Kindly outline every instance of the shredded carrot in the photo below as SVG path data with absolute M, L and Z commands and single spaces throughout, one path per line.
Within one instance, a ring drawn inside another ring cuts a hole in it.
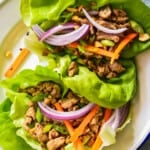
M 74 42 L 69 44 L 68 43 L 67 47 L 72 48 L 77 48 L 79 44 L 76 42 Z
M 110 109 L 106 109 L 105 108 L 104 117 L 102 121 L 102 127 L 104 123 L 108 121 L 112 114 L 112 110 Z M 98 150 L 102 144 L 102 141 L 99 135 L 98 134 L 95 142 L 92 147 L 92 150 Z
M 99 135 L 98 135 L 95 142 L 92 147 L 92 150 L 98 150 L 102 144 L 103 143 Z
M 95 53 L 96 54 L 105 56 L 109 57 L 113 57 L 113 52 L 110 52 L 101 48 L 96 47 L 91 45 L 88 45 L 84 46 L 85 50 L 89 52 Z M 67 46 L 70 48 L 78 48 L 78 46 L 81 46 L 76 42 L 72 43 Z
M 126 45 L 134 39 L 137 35 L 137 33 L 131 33 L 126 36 L 124 38 L 119 44 L 115 50 L 112 58 L 111 59 L 111 65 L 113 63 L 115 59 L 117 59 L 120 53 Z
M 76 128 L 75 132 L 74 132 L 72 136 L 71 134 L 71 138 L 70 138 L 72 142 L 73 140 L 73 142 L 77 140 L 79 136 L 83 133 L 85 128 L 88 124 L 98 111 L 100 108 L 97 104 L 96 106 L 94 106 L 92 110 L 86 115 L 88 116 L 85 116 L 85 117 L 81 123 L 78 128 Z
M 100 48 L 88 45 L 88 46 L 85 47 L 85 50 L 93 53 L 105 56 L 109 57 L 113 57 L 113 52 L 108 51 Z
M 112 110 L 110 109 L 105 109 L 104 116 L 102 123 L 104 123 L 108 121 L 112 114 Z
M 19 68 L 22 63 L 26 58 L 28 55 L 30 51 L 28 49 L 24 48 L 25 49 L 22 49 L 17 57 L 14 61 L 10 66 L 8 69 L 7 71 L 6 69 L 5 76 L 6 77 L 10 77 L 14 75 L 15 71 Z
M 70 121 L 66 120 L 64 120 L 64 123 L 67 128 L 70 135 L 73 135 L 74 133 L 74 129 L 71 124 Z M 84 150 L 84 146 L 81 142 L 79 138 L 74 142 L 73 142 L 75 146 L 76 150 Z M 60 104 L 58 103 L 56 103 L 54 104 L 57 110 L 62 111 L 63 111 L 63 110 Z

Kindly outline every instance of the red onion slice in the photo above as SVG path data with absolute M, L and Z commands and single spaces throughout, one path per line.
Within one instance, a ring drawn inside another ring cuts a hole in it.
M 95 105 L 96 104 L 90 103 L 82 108 L 78 110 L 74 111 L 67 112 L 63 112 L 55 110 L 49 107 L 45 104 L 42 102 L 38 102 L 38 105 L 41 110 L 41 111 L 43 114 L 44 115 L 50 119 L 61 120 L 73 120 L 81 117 L 87 114 Z
M 38 36 L 39 40 L 44 33 L 44 30 L 41 30 L 43 29 L 38 26 L 40 25 L 35 24 L 37 25 L 32 26 L 32 30 L 34 31 L 34 33 Z
M 82 10 L 84 14 L 91 24 L 97 28 L 99 30 L 109 34 L 118 34 L 126 31 L 127 29 L 128 28 L 114 29 L 110 29 L 103 26 L 99 24 L 91 18 L 91 17 L 88 13 L 83 7 Z
M 58 46 L 64 46 L 76 41 L 80 39 L 84 36 L 86 35 L 89 30 L 89 25 L 85 24 L 83 24 L 80 28 L 76 29 L 76 30 L 66 34 L 60 35 L 53 35 L 49 37 L 45 40 L 45 42 L 51 45 Z
M 85 24 L 82 25 L 82 26 L 75 30 L 69 33 L 61 35 L 52 35 L 43 41 L 46 42 L 48 44 L 55 46 L 64 46 L 76 41 L 80 39 L 88 33 L 89 29 L 89 25 Z M 43 36 L 44 32 L 38 25 L 34 25 L 32 28 L 34 32 L 39 38 L 39 39 Z
M 130 103 L 127 103 L 127 104 L 119 108 L 115 109 L 113 115 L 111 117 L 105 124 L 108 124 L 109 125 L 115 130 L 121 126 L 123 124 L 127 117 L 129 112 L 130 107 Z
M 45 32 L 44 33 L 40 38 L 41 41 L 43 41 L 50 36 L 54 34 L 64 30 L 67 29 L 76 29 L 74 28 L 78 25 L 71 23 L 66 23 L 68 24 L 60 25 L 56 26 L 52 28 Z

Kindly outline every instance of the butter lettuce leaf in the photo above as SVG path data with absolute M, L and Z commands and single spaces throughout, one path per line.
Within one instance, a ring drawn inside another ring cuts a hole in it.
M 122 65 L 126 68 L 126 71 L 119 76 L 120 77 L 113 78 L 109 80 L 105 80 L 98 78 L 98 76 L 93 72 L 84 66 L 79 66 L 79 70 L 78 74 L 77 74 L 72 77 L 68 77 L 67 74 L 67 70 L 69 63 L 70 61 L 71 63 L 71 58 L 67 55 L 65 56 L 60 58 L 60 60 L 59 67 L 57 71 L 62 75 L 62 79 L 66 87 L 69 88 L 76 93 L 87 98 L 90 101 L 98 104 L 101 106 L 109 108 L 115 108 L 119 107 L 123 105 L 129 101 L 134 97 L 136 90 L 136 68 L 134 62 L 131 60 L 123 60 L 121 61 Z
M 21 0 L 20 11 L 21 11 L 22 17 L 27 26 L 29 26 L 33 24 L 40 23 L 48 21 L 52 22 L 56 22 L 59 18 L 60 14 L 69 6 L 73 4 L 76 1 L 74 0 L 41 0 Z
M 32 149 L 29 145 L 25 143 L 23 139 L 16 135 L 16 133 L 17 129 L 13 123 L 13 122 L 9 116 L 10 114 L 11 104 L 12 104 L 10 100 L 9 99 L 5 99 L 5 100 L 1 102 L 0 107 L 0 134 L 1 132 L 0 137 L 0 145 L 2 149 L 7 150 L 13 149 L 17 150 L 21 150 L 23 148 L 27 150 L 32 150 Z
M 35 140 L 30 136 L 28 134 L 23 128 L 21 128 L 17 130 L 16 134 L 20 137 L 29 145 L 34 149 L 37 150 L 45 150 L 43 149 L 42 148 L 39 142 Z

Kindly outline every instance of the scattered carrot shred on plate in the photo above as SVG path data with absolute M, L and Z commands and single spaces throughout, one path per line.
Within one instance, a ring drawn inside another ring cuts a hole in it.
M 66 127 L 68 130 L 68 131 L 70 134 L 71 136 L 74 132 L 74 129 L 71 124 L 70 121 L 66 120 L 64 120 L 64 123 Z M 84 146 L 78 137 L 77 140 L 74 142 L 73 142 L 75 146 L 76 150 L 84 150 Z M 63 111 L 63 110 L 60 104 L 58 103 L 56 103 L 54 104 L 57 110 L 62 111 Z
M 8 69 L 6 71 L 4 75 L 6 76 L 4 77 L 9 77 L 13 76 L 16 71 L 20 66 L 26 58 L 30 52 L 28 49 L 25 48 L 21 49 L 21 50 L 19 54 L 15 59 Z

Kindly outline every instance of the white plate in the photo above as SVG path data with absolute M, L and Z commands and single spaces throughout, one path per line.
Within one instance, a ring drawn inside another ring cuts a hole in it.
M 150 76 L 149 78 L 150 72 L 150 51 L 146 51 L 138 56 L 136 59 L 138 68 L 137 73 L 138 71 L 138 92 L 136 97 L 134 101 L 133 117 L 132 121 L 122 132 L 118 133 L 117 138 L 117 143 L 110 147 L 106 149 L 108 150 L 136 150 L 138 147 L 143 141 L 147 135 L 150 131 L 150 107 L 149 109 L 150 103 Z M 19 51 L 19 48 L 23 48 L 24 47 L 23 42 L 23 37 L 25 36 L 27 29 L 21 21 L 20 22 L 19 1 L 17 0 L 10 0 L 0 6 L 0 16 L 1 20 L 0 27 L 1 32 L 0 37 L 1 44 L 0 47 L 0 79 L 4 78 L 4 72 L 13 59 L 15 58 Z M 31 55 L 26 63 L 22 65 L 22 69 L 28 67 L 35 67 L 36 64 L 39 63 L 37 57 L 33 55 Z M 11 50 L 13 54 L 13 58 L 7 58 L 6 59 L 5 54 L 9 49 L 9 51 Z M 5 96 L 4 92 L 1 88 L 0 91 L 0 100 L 2 100 Z

